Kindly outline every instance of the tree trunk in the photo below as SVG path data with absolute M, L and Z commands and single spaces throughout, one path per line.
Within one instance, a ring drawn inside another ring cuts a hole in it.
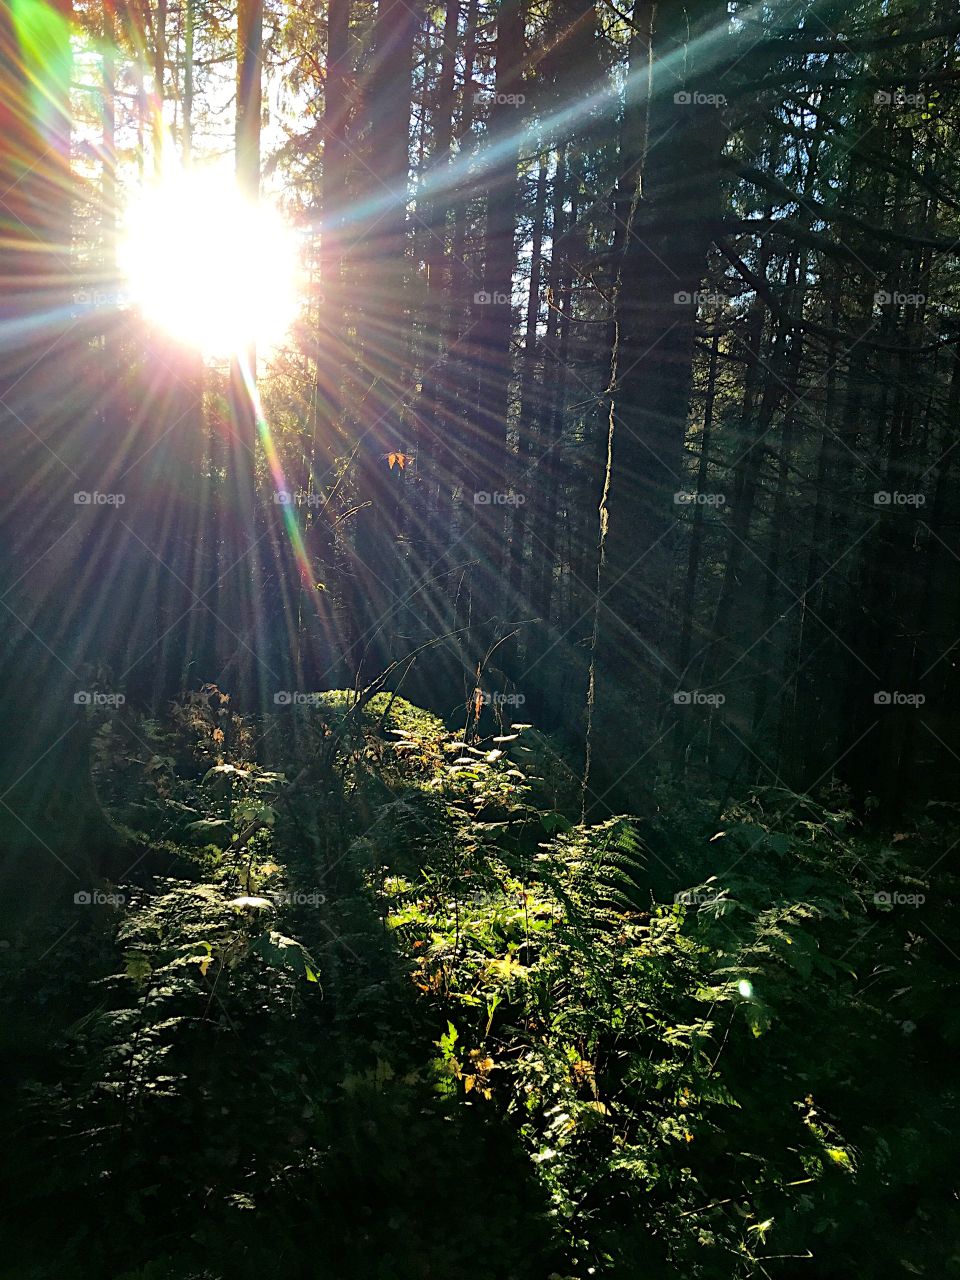
M 487 140 L 479 155 L 488 188 L 486 219 L 484 280 L 477 309 L 478 319 L 473 350 L 481 378 L 475 438 L 471 451 L 476 490 L 492 495 L 508 493 L 512 468 L 508 455 L 508 425 L 513 372 L 512 346 L 513 326 L 513 280 L 516 267 L 515 240 L 519 191 L 518 174 L 520 129 L 524 105 L 510 100 L 522 96 L 522 74 L 525 56 L 525 0 L 502 0 L 497 19 L 495 55 L 495 103 L 491 108 Z M 489 606 L 503 618 L 512 605 L 500 579 L 508 553 L 507 504 L 491 501 L 476 508 L 476 541 L 479 553 L 478 585 Z
M 709 31 L 713 59 L 722 45 L 726 6 L 712 1 L 698 7 L 699 21 L 690 25 L 688 14 L 658 6 L 653 27 L 652 93 L 649 99 L 632 100 L 627 109 L 635 119 L 624 126 L 625 138 L 647 138 L 641 185 L 637 174 L 629 233 L 625 235 L 616 299 L 616 335 L 612 359 L 606 480 L 600 502 L 601 543 L 596 606 L 605 622 L 590 697 L 597 705 L 596 721 L 603 735 L 614 719 L 636 714 L 637 706 L 651 716 L 664 678 L 675 677 L 674 628 L 667 603 L 673 595 L 676 517 L 675 492 L 680 488 L 683 448 L 689 412 L 697 301 L 721 204 L 720 162 L 727 128 L 715 104 L 699 102 L 711 92 L 702 37 Z M 636 144 L 624 158 L 627 165 L 636 166 Z M 624 701 L 625 682 L 640 694 Z M 649 75 L 643 47 L 639 75 Z M 677 67 L 684 68 L 684 81 L 677 79 Z

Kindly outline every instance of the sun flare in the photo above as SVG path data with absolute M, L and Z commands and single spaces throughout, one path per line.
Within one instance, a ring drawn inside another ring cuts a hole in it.
M 132 303 L 146 318 L 182 344 L 191 346 L 212 357 L 228 357 L 254 344 L 265 350 L 281 341 L 296 315 L 298 300 L 298 248 L 296 234 L 273 205 L 248 201 L 229 180 L 212 173 L 178 171 L 145 190 L 130 206 L 118 257 Z

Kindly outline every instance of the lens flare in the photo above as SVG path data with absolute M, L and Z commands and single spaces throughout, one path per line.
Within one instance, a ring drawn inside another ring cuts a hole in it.
M 119 264 L 131 302 L 147 320 L 180 342 L 213 357 L 228 357 L 254 345 L 267 350 L 282 340 L 297 313 L 299 254 L 296 233 L 271 204 L 248 201 L 229 180 L 212 172 L 177 171 L 144 190 L 130 206 L 119 251 Z

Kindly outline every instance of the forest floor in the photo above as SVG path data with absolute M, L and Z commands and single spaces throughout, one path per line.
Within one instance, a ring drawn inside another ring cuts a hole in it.
M 960 1275 L 950 1155 L 959 1099 L 945 1069 L 960 1036 L 960 1015 L 942 997 L 955 978 L 954 880 L 924 871 L 947 846 L 951 807 L 890 835 L 869 832 L 842 799 L 756 793 L 728 807 L 720 832 L 687 800 L 666 823 L 619 817 L 581 826 L 575 780 L 547 738 L 526 726 L 455 736 L 432 716 L 386 694 L 357 706 L 343 693 L 257 727 L 236 718 L 216 690 L 179 705 L 170 722 L 107 720 L 97 735 L 94 777 L 105 811 L 130 844 L 131 861 L 44 911 L 42 932 L 22 921 L 3 951 L 3 1057 L 18 1081 L 16 1129 L 2 1156 L 9 1216 L 0 1275 L 25 1279 L 230 1280 L 267 1274 L 389 1280 L 651 1277 L 829 1276 Z M 914 1083 L 910 1097 L 890 1101 L 905 1076 Z

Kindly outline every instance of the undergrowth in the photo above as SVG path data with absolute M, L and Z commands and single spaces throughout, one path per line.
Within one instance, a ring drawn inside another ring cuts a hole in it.
M 951 1182 L 958 1095 L 948 1072 L 960 1038 L 960 1016 L 950 998 L 959 948 L 948 854 L 955 809 L 933 805 L 905 830 L 881 835 L 863 824 L 838 787 L 813 798 L 770 789 L 743 796 L 714 824 L 707 809 L 665 792 L 659 813 L 580 824 L 577 791 L 549 739 L 525 725 L 457 734 L 397 696 L 330 693 L 256 724 L 233 715 L 227 696 L 209 685 L 156 722 L 126 712 L 106 720 L 96 736 L 93 782 L 111 820 L 139 841 L 135 863 L 50 910 L 50 946 L 23 934 L 4 951 L 5 1054 L 19 1071 L 17 1128 L 3 1155 L 9 1221 L 3 1275 L 177 1280 L 282 1274 L 389 1280 L 486 1274 L 498 1280 L 671 1277 L 959 1275 L 957 1203 Z

